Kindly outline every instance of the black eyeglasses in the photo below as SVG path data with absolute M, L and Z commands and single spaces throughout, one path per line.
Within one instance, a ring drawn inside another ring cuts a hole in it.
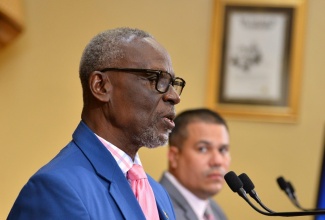
M 181 95 L 182 91 L 185 86 L 186 82 L 181 78 L 178 77 L 174 78 L 171 75 L 171 74 L 165 71 L 158 70 L 144 69 L 123 68 L 105 68 L 99 71 L 101 72 L 114 71 L 122 72 L 139 73 L 155 74 L 155 78 L 147 78 L 150 80 L 155 80 L 156 84 L 155 87 L 158 92 L 162 93 L 166 93 L 168 90 L 171 84 L 179 96 Z

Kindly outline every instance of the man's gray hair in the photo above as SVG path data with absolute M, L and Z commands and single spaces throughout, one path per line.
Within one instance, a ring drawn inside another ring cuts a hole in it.
M 84 91 L 88 86 L 88 79 L 91 72 L 102 69 L 102 68 L 113 67 L 125 56 L 125 52 L 121 48 L 124 42 L 130 42 L 134 39 L 139 38 L 153 38 L 153 36 L 146 32 L 142 30 L 134 28 L 122 27 L 124 28 L 118 28 L 105 31 L 100 33 L 93 38 L 91 40 L 85 48 L 82 55 L 79 68 L 79 75 L 83 89 Z

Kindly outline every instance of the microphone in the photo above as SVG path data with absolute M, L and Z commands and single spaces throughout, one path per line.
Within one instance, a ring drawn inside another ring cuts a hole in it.
M 226 182 L 233 192 L 235 192 L 239 194 L 253 209 L 261 214 L 268 216 L 272 216 L 291 217 L 297 216 L 318 215 L 325 215 L 325 210 L 310 211 L 296 212 L 275 212 L 271 210 L 269 210 L 273 212 L 266 212 L 259 209 L 249 200 L 246 194 L 243 183 L 239 177 L 233 171 L 229 171 L 224 177 L 224 178 Z M 251 186 L 248 187 L 249 190 L 252 191 Z
M 281 190 L 282 189 L 284 191 L 292 203 L 299 209 L 303 211 L 318 211 L 323 209 L 306 209 L 301 206 L 299 202 L 295 193 L 295 190 L 291 182 L 287 181 L 281 176 L 277 178 L 277 182 Z
M 246 192 L 243 188 L 243 183 L 239 177 L 237 176 L 235 172 L 231 171 L 226 174 L 225 174 L 224 178 L 226 182 L 232 191 L 238 193 L 238 195 L 242 197 L 253 209 L 261 214 L 269 216 L 273 216 L 271 215 L 275 213 L 272 213 L 262 211 L 256 207 L 253 203 L 251 203 L 246 194 Z
M 249 177 L 244 173 L 243 173 L 238 176 L 241 181 L 242 181 L 244 190 L 260 205 L 263 209 L 271 213 L 274 213 L 274 211 L 273 211 L 264 205 L 258 196 L 257 192 L 254 189 L 255 187 L 253 183 Z
M 287 183 L 283 177 L 281 176 L 277 178 L 277 182 L 281 190 L 283 190 L 290 199 L 292 201 L 294 200 L 293 196 L 289 188 Z

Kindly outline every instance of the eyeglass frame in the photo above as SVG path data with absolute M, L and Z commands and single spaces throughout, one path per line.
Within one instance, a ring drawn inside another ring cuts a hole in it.
M 158 92 L 162 94 L 167 92 L 169 88 L 169 87 L 171 84 L 174 88 L 174 84 L 176 80 L 180 80 L 182 85 L 177 85 L 180 86 L 181 86 L 181 91 L 180 89 L 179 95 L 176 89 L 175 90 L 179 96 L 180 96 L 186 84 L 185 80 L 179 77 L 172 77 L 172 76 L 169 72 L 160 70 L 146 69 L 127 68 L 105 68 L 101 70 L 98 71 L 102 72 L 115 71 L 120 72 L 139 73 L 145 73 L 156 74 L 157 78 L 156 80 L 155 78 L 156 85 L 155 83 L 155 88 Z M 165 91 L 160 91 L 158 88 L 158 82 L 162 73 L 166 73 L 171 76 L 170 77 L 171 81 L 169 82 L 167 87 L 166 87 Z

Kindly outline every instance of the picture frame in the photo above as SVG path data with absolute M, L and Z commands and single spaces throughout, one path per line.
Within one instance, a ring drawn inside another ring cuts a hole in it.
M 210 65 L 210 69 L 207 90 L 207 107 L 214 109 L 224 116 L 238 119 L 259 120 L 273 122 L 296 122 L 298 118 L 298 113 L 302 65 L 302 55 L 304 36 L 306 5 L 306 0 L 290 0 L 286 1 L 272 0 L 215 0 L 212 29 Z

